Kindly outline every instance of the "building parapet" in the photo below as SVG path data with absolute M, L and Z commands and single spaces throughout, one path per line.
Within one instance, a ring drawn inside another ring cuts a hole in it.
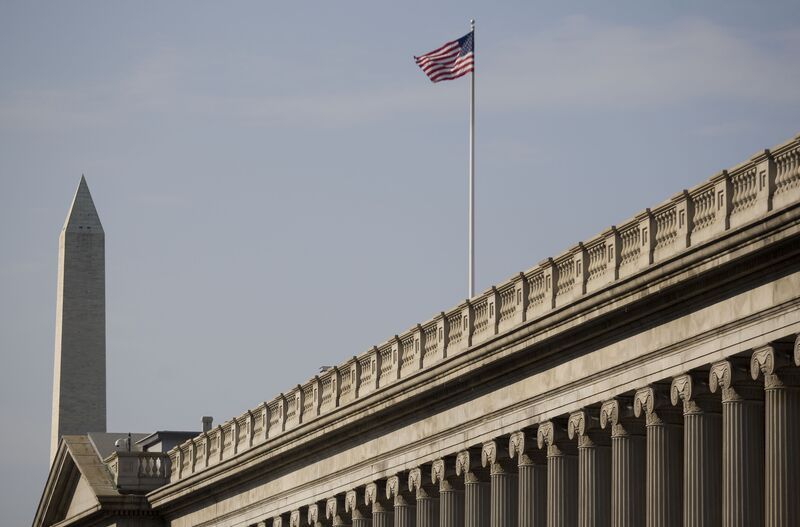
M 171 460 L 169 454 L 158 452 L 126 451 L 116 451 L 104 460 L 112 476 L 118 490 L 122 493 L 141 494 L 151 491 L 164 485 L 169 481 Z
M 429 366 L 578 301 L 582 298 L 645 271 L 650 266 L 674 258 L 688 249 L 721 237 L 725 232 L 763 218 L 774 211 L 797 202 L 800 197 L 800 141 L 799 137 L 770 150 L 765 150 L 738 166 L 722 171 L 698 186 L 681 192 L 655 207 L 648 209 L 553 258 L 549 258 L 449 310 L 325 371 L 233 419 L 182 443 L 169 451 L 169 462 L 158 466 L 172 483 L 228 459 L 392 384 L 409 378 Z

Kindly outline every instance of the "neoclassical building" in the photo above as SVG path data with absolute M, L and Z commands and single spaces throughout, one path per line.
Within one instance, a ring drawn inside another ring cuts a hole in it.
M 800 526 L 800 136 L 716 175 L 487 290 L 320 373 L 220 424 L 205 421 L 202 432 L 158 432 L 129 438 L 96 430 L 56 434 L 53 464 L 33 526 L 242 527 L 545 527 Z

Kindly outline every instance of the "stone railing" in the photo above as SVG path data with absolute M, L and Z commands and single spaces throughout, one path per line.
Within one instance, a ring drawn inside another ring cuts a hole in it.
M 124 493 L 141 493 L 148 492 L 162 486 L 168 482 L 170 475 L 171 458 L 168 454 L 157 452 L 118 451 L 111 454 L 105 461 L 106 465 L 111 473 L 118 489 Z
M 324 372 L 229 421 L 169 451 L 172 469 L 170 480 L 175 481 L 214 465 L 355 401 L 388 385 L 410 377 L 433 364 L 484 342 L 503 332 L 562 308 L 589 294 L 641 272 L 651 265 L 674 257 L 687 249 L 717 237 L 727 231 L 764 217 L 773 211 L 797 202 L 800 194 L 800 140 L 800 135 L 794 140 L 758 154 L 745 163 L 720 173 L 692 189 L 683 191 L 656 207 L 645 210 L 618 226 L 614 226 L 558 256 L 550 258 L 471 299 Z

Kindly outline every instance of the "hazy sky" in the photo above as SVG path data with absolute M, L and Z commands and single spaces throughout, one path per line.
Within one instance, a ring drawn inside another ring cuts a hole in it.
M 224 421 L 310 378 L 322 364 L 339 363 L 459 302 L 466 296 L 466 211 L 468 78 L 432 86 L 411 58 L 467 32 L 470 16 L 477 19 L 477 284 L 480 291 L 766 148 L 800 134 L 800 2 L 783 2 L 323 2 L 14 2 L 0 1 L 0 421 L 0 524 L 29 524 L 47 475 L 53 353 L 57 237 L 81 173 L 85 173 L 106 232 L 108 408 L 109 429 L 120 432 L 199 428 L 202 414 Z

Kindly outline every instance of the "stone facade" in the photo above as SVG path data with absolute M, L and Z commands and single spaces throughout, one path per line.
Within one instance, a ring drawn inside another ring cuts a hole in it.
M 392 526 L 672 526 L 799 526 L 800 426 L 800 136 L 716 176 L 447 311 L 170 450 L 170 482 L 146 495 L 149 508 L 170 527 L 208 526 L 359 525 Z

